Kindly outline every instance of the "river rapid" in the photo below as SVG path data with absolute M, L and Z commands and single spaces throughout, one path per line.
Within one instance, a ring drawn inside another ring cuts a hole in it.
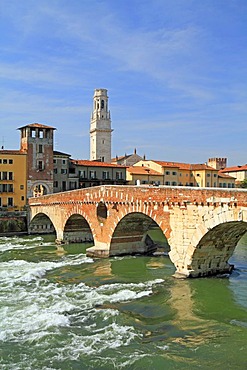
M 235 369 L 247 370 L 247 238 L 241 240 L 230 262 L 235 265 L 235 271 L 229 276 L 179 280 L 173 278 L 174 267 L 167 256 L 152 257 L 142 256 L 129 256 L 106 259 L 93 259 L 86 257 L 85 250 L 89 245 L 73 244 L 57 249 L 52 236 L 28 236 L 24 237 L 0 237 L 0 370 L 41 370 L 129 369 L 212 369 L 218 370 Z

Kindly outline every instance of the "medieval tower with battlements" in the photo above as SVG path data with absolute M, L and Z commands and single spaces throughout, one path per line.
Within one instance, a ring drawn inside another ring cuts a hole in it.
M 93 109 L 91 117 L 90 130 L 90 160 L 99 160 L 103 162 L 111 162 L 111 134 L 113 130 L 111 128 L 111 123 L 110 112 L 108 109 L 108 98 L 106 89 L 95 89 L 93 100 Z

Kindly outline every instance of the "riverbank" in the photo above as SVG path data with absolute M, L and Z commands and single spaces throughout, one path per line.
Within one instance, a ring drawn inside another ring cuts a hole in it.
M 19 235 L 23 235 L 27 234 L 28 230 L 27 225 L 27 212 L 23 211 L 12 211 L 14 212 L 1 211 L 0 214 L 0 236 L 8 236 Z

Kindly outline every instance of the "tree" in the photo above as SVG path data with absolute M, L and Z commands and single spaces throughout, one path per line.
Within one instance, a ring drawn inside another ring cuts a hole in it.
M 247 188 L 247 178 L 245 178 L 239 185 L 240 188 Z

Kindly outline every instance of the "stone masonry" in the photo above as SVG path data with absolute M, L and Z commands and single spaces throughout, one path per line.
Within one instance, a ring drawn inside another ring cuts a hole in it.
M 247 229 L 247 190 L 229 189 L 162 186 L 158 187 L 142 186 L 101 186 L 42 196 L 29 199 L 30 213 L 29 232 L 35 232 L 35 224 L 43 218 L 43 223 L 52 224 L 45 226 L 49 229 L 54 227 L 58 242 L 93 240 L 95 245 L 87 250 L 87 255 L 94 257 L 107 257 L 115 255 L 139 253 L 145 253 L 145 233 L 151 225 L 158 225 L 167 239 L 170 246 L 169 256 L 176 269 L 176 276 L 193 277 L 228 272 L 233 268 L 227 263 L 238 242 Z

